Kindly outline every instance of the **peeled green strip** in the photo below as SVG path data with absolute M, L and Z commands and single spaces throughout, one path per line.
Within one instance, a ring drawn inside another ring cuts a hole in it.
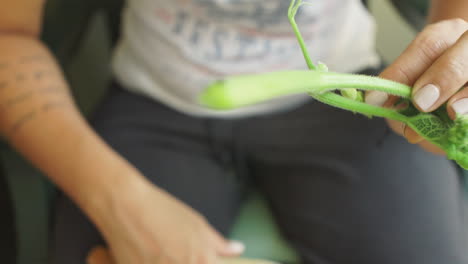
M 230 109 L 253 104 L 265 101 L 287 95 L 304 93 L 317 94 L 321 94 L 328 91 L 345 88 L 356 88 L 364 90 L 376 90 L 403 97 L 404 98 L 410 98 L 411 94 L 411 88 L 405 85 L 376 77 L 361 75 L 345 74 L 329 72 L 309 71 L 282 71 L 262 74 L 246 75 L 231 77 L 225 80 L 216 82 L 203 91 L 199 98 L 201 103 L 206 106 L 217 109 Z
M 371 105 L 361 102 L 346 98 L 337 94 L 333 93 L 324 93 L 326 94 L 319 95 L 314 98 L 321 102 L 335 107 L 369 116 L 376 116 L 404 122 L 408 122 L 408 117 L 405 116 L 393 109 L 385 108 Z
M 231 77 L 221 81 L 216 82 L 203 91 L 200 97 L 201 103 L 209 107 L 219 109 L 230 109 L 242 106 L 249 105 L 265 101 L 271 99 L 291 94 L 307 93 L 309 87 L 320 82 L 320 76 L 314 72 L 307 71 L 301 72 L 278 72 L 262 74 L 246 75 Z

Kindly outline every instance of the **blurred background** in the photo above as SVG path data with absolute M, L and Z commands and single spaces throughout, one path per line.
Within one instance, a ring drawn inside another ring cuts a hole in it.
M 100 93 L 94 93 L 106 84 L 109 75 L 102 73 L 107 73 L 108 68 L 103 68 L 110 55 L 110 51 L 106 49 L 108 38 L 106 30 L 105 19 L 102 15 L 98 15 L 92 18 L 92 22 L 91 29 L 87 32 L 84 43 L 77 56 L 70 67 L 71 68 L 69 77 L 71 81 L 78 88 L 93 91 L 93 96 L 86 92 L 78 95 L 78 99 L 87 113 Z M 389 0 L 369 0 L 369 8 L 376 18 L 378 25 L 377 47 L 379 51 L 386 62 L 390 62 L 394 60 L 409 43 L 417 32 L 401 16 Z M 97 60 L 103 63 L 96 63 Z
M 41 174 L 31 167 L 17 154 L 5 145 L 0 145 L 0 163 L 9 185 L 15 219 L 16 240 L 17 264 L 48 264 L 48 234 L 50 230 L 51 216 L 51 206 L 54 195 L 54 190 L 44 179 Z M 104 91 L 109 80 L 109 73 L 108 62 L 110 58 L 111 34 L 108 29 L 108 18 L 101 12 L 85 18 L 89 23 L 87 30 L 81 33 L 82 41 L 72 59 L 67 60 L 65 69 L 68 79 L 77 92 L 75 94 L 79 106 L 85 114 L 90 113 Z M 257 196 L 253 201 L 248 203 L 243 211 L 232 236 L 243 240 L 253 251 L 246 252 L 251 256 L 271 258 L 284 261 L 288 263 L 294 263 L 294 253 L 288 249 L 275 230 L 275 226 L 269 217 L 269 211 Z M 384 60 L 388 63 L 396 58 L 415 36 L 416 30 L 403 19 L 389 0 L 368 0 L 370 10 L 376 18 L 378 25 L 377 47 Z M 75 14 L 78 14 L 81 3 L 87 2 L 96 3 L 100 2 L 115 4 L 114 0 L 90 1 L 73 0 L 65 1 L 50 1 L 59 3 L 68 2 L 64 5 L 69 12 L 65 18 L 71 20 Z M 69 33 L 58 25 L 58 30 L 49 34 L 51 40 L 61 43 L 55 48 L 60 51 L 62 43 L 60 33 Z M 60 17 L 51 17 L 49 24 L 57 26 Z M 423 0 L 401 0 L 396 2 L 403 4 L 411 2 L 427 2 Z M 0 240 L 0 255 L 15 254 L 11 252 L 2 252 L 7 246 L 3 247 Z M 0 259 L 0 263 L 14 264 Z M 74 8 L 73 3 L 78 4 Z
M 377 46 L 379 51 L 386 62 L 391 62 L 401 53 L 414 37 L 416 33 L 416 30 L 408 24 L 406 20 L 403 19 L 392 4 L 387 0 L 370 0 L 369 5 L 370 9 L 377 21 L 378 25 Z

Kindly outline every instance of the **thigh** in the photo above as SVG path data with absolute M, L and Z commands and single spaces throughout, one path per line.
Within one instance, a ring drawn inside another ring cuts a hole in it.
M 240 204 L 240 186 L 233 176 L 233 169 L 223 163 L 219 163 L 212 150 L 212 144 L 205 132 L 206 127 L 201 120 L 177 113 L 148 99 L 120 90 L 114 90 L 101 106 L 92 120 L 93 126 L 109 145 L 124 157 L 147 177 L 151 182 L 167 191 L 199 212 L 221 233 L 226 234 L 229 229 Z M 98 233 L 83 214 L 70 201 L 61 201 L 57 209 L 56 240 L 56 253 L 63 261 L 57 263 L 74 263 L 75 259 L 83 259 L 88 249 L 100 239 Z
M 433 264 L 446 263 L 468 263 L 466 247 L 466 222 L 464 216 L 466 204 L 460 179 L 454 166 L 444 158 L 435 156 L 424 151 L 392 133 L 387 133 L 386 124 L 380 119 L 369 119 L 317 103 L 310 103 L 293 112 L 258 119 L 248 125 L 251 135 L 245 137 L 252 142 L 252 168 L 258 184 L 269 200 L 275 215 L 285 235 L 298 250 L 306 263 L 381 264 L 392 263 L 408 264 L 417 263 Z

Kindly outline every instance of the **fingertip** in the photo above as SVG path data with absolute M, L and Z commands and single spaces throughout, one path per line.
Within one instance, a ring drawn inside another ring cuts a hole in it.
M 279 262 L 275 262 L 268 260 L 256 259 L 238 258 L 222 258 L 220 261 L 221 264 L 280 264 Z
M 404 136 L 407 140 L 409 143 L 413 144 L 417 144 L 423 141 L 425 139 L 416 132 L 412 129 L 410 127 L 406 126 L 403 131 Z
M 418 144 L 421 147 L 425 150 L 435 155 L 442 156 L 446 155 L 445 151 L 442 149 L 429 142 L 429 141 L 424 140 Z
M 386 119 L 386 121 L 390 128 L 397 134 L 401 136 L 404 136 L 404 130 L 406 126 L 407 125 L 402 122 L 393 120 Z
M 389 96 L 387 93 L 380 91 L 371 91 L 365 94 L 365 102 L 368 104 L 376 106 L 382 106 L 386 103 L 389 98 Z
M 457 115 L 464 115 L 468 114 L 468 98 L 462 98 L 450 103 L 449 102 L 448 112 L 449 116 L 453 119 L 455 119 Z
M 229 257 L 233 257 L 242 255 L 243 254 L 245 250 L 245 246 L 242 242 L 233 240 L 231 241 L 227 241 L 227 242 L 224 247 L 220 250 L 222 252 L 219 252 L 221 256 Z
M 86 263 L 89 264 L 112 264 L 112 261 L 107 249 L 101 246 L 100 246 L 93 248 L 88 255 L 86 259 Z
M 439 87 L 437 85 L 431 84 L 427 84 L 422 87 L 414 90 L 413 98 L 413 102 L 416 107 L 421 111 L 424 112 L 428 112 L 432 110 L 433 109 L 438 107 L 438 102 L 441 96 L 441 92 Z
M 229 250 L 235 254 L 239 255 L 243 253 L 245 250 L 245 246 L 243 242 L 232 240 L 234 241 L 229 241 L 228 246 Z

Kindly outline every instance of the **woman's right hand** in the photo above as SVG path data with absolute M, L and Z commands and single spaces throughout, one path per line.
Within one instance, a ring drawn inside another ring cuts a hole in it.
M 203 217 L 190 208 L 167 193 L 145 181 L 143 183 L 126 186 L 109 204 L 98 213 L 95 222 L 105 239 L 110 250 L 111 264 L 118 264 L 203 264 L 213 264 L 218 263 L 218 257 L 234 257 L 242 254 L 244 248 L 241 243 L 227 241 L 209 225 Z M 89 257 L 88 264 L 101 263 L 99 260 Z
M 468 115 L 468 88 L 467 84 L 468 76 L 468 22 L 462 19 L 450 19 L 428 25 L 413 41 L 403 53 L 387 68 L 383 71 L 380 77 L 402 83 L 413 87 L 412 96 L 414 106 L 422 112 L 433 112 L 446 103 L 447 115 L 454 120 L 457 115 Z M 438 154 L 446 154 L 443 150 L 426 140 L 409 127 L 399 121 L 388 120 L 389 126 L 398 134 L 406 138 L 410 143 L 418 144 L 427 151 Z M 391 107 L 399 98 L 391 97 L 382 92 L 374 91 L 367 94 L 366 102 L 374 105 Z

